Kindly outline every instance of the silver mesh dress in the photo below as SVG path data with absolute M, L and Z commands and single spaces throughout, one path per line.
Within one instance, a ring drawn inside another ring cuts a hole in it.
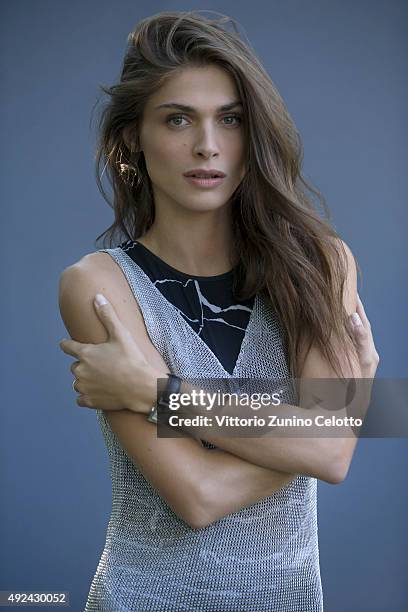
M 112 508 L 103 551 L 88 594 L 85 612 L 319 612 L 324 608 L 319 563 L 317 512 L 317 479 L 299 474 L 293 481 L 270 496 L 223 518 L 202 529 L 193 529 L 177 516 L 145 478 L 127 454 L 101 410 L 96 410 L 97 417 L 109 452 L 112 483 Z M 150 339 L 173 373 L 186 378 L 283 378 L 289 376 L 279 321 L 265 299 L 257 294 L 233 373 L 228 373 L 214 353 L 161 293 L 141 268 L 121 248 L 99 250 L 108 253 L 121 268 L 141 309 Z

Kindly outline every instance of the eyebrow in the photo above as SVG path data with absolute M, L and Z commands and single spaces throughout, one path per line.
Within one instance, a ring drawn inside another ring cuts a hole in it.
M 155 109 L 168 108 L 178 109 L 182 110 L 186 112 L 190 112 L 194 113 L 197 109 L 193 107 L 186 105 L 173 102 L 161 104 L 155 107 Z M 243 106 L 239 99 L 230 103 L 221 106 L 216 109 L 218 111 L 227 111 L 239 106 Z

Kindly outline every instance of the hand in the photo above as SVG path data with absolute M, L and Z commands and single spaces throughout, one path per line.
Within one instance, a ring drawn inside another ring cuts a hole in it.
M 357 325 L 353 323 L 352 314 L 351 317 L 352 327 L 356 341 L 360 365 L 363 378 L 374 378 L 378 365 L 380 359 L 375 347 L 371 329 L 371 325 L 367 317 L 359 295 L 357 293 L 357 314 L 362 325 Z
M 60 348 L 66 353 L 78 359 L 71 366 L 71 371 L 76 376 L 75 389 L 80 394 L 77 399 L 77 404 L 84 407 L 97 408 L 104 410 L 117 410 L 126 409 L 147 414 L 156 398 L 157 378 L 165 377 L 167 370 L 159 371 L 150 366 L 128 330 L 119 319 L 111 304 L 107 302 L 104 306 L 96 306 L 96 312 L 108 333 L 108 341 L 100 344 L 87 344 L 65 339 L 60 342 Z M 375 347 L 370 324 L 358 295 L 357 313 L 361 321 L 361 325 L 352 325 L 356 341 L 363 378 L 374 378 L 379 361 L 379 357 Z
M 129 409 L 137 412 L 148 413 L 156 398 L 157 388 L 157 377 L 163 377 L 163 373 L 158 373 L 147 361 L 131 334 L 118 317 L 112 305 L 105 299 L 105 303 L 99 306 L 95 299 L 95 308 L 98 316 L 108 333 L 108 341 L 98 344 L 86 344 L 71 340 L 65 339 L 60 342 L 60 348 L 67 354 L 77 358 L 70 368 L 76 379 L 74 388 L 80 394 L 76 401 L 79 406 L 107 410 L 116 410 Z

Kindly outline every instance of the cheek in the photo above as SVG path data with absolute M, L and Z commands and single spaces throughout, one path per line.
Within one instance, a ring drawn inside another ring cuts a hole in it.
M 232 139 L 227 143 L 226 152 L 229 158 L 234 164 L 239 165 L 245 163 L 245 145 L 241 137 L 238 134 L 237 137 Z
M 148 150 L 145 153 L 146 162 L 149 168 L 156 174 L 165 175 L 169 173 L 174 166 L 179 166 L 187 150 L 187 144 L 176 143 L 163 139 L 150 143 Z
M 154 155 L 162 159 L 167 159 L 171 158 L 171 157 L 174 152 L 175 147 L 170 144 L 172 143 L 170 143 L 164 139 L 163 140 L 159 141 L 155 144 L 154 151 Z
M 234 154 L 229 157 L 234 160 L 234 166 L 236 174 L 241 181 L 244 176 L 246 171 L 246 157 L 244 149 L 241 147 L 235 150 Z

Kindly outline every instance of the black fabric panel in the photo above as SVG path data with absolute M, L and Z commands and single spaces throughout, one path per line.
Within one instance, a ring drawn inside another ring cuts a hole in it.
M 232 290 L 233 270 L 217 276 L 204 277 L 189 275 L 175 269 L 166 263 L 142 244 L 136 241 L 126 241 L 119 245 L 142 269 L 166 299 L 178 309 L 180 314 L 209 347 L 214 353 L 227 371 L 232 374 L 254 303 L 254 298 L 240 302 L 235 302 Z

